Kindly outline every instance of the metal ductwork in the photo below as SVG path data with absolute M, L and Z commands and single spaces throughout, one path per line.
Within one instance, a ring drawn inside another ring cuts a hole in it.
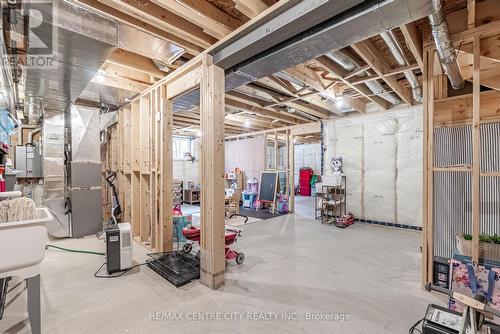
M 225 89 L 228 91 L 328 53 L 332 50 L 337 50 L 369 38 L 394 27 L 417 20 L 433 13 L 431 0 L 369 0 L 305 1 L 291 0 L 256 24 L 247 26 L 230 38 L 216 46 L 212 52 L 215 64 L 226 70 Z M 175 99 L 174 110 L 184 109 L 199 104 L 199 90 L 197 89 Z
M 72 2 L 64 0 L 57 0 L 57 11 L 52 12 L 50 8 L 44 9 L 48 12 L 42 12 L 43 20 L 51 18 L 54 13 L 58 18 L 40 25 L 38 33 L 43 36 L 56 36 L 52 50 L 54 66 L 50 68 L 22 66 L 25 100 L 39 102 L 43 111 L 50 110 L 61 112 L 68 110 L 68 106 L 76 100 L 117 45 L 117 26 L 116 22 Z
M 0 59 L 3 59 L 2 66 L 0 66 L 0 82 L 3 93 L 5 100 L 5 106 L 14 117 L 16 117 L 15 110 L 15 104 L 17 100 L 15 93 L 15 89 L 14 85 L 11 65 L 9 61 L 5 61 L 8 55 L 6 48 L 6 44 L 4 38 L 4 34 L 2 33 L 0 36 Z M 3 19 L 0 23 L 3 32 L 3 21 Z
M 447 75 L 453 89 L 462 89 L 465 83 L 457 61 L 457 54 L 450 40 L 448 26 L 446 18 L 442 8 L 442 4 L 441 0 L 432 0 L 432 4 L 434 13 L 428 16 L 432 30 L 432 34 L 435 42 L 437 52 L 442 66 L 446 75 Z
M 398 42 L 397 38 L 392 30 L 388 30 L 380 34 L 380 35 L 388 46 L 392 54 L 400 66 L 404 66 L 409 65 L 405 59 L 403 51 L 401 47 Z M 422 90 L 417 78 L 411 69 L 403 72 L 412 89 L 412 93 L 414 100 L 418 102 L 422 102 L 423 98 L 422 94 Z
M 327 56 L 348 71 L 352 71 L 361 67 L 362 66 L 358 61 L 343 50 L 338 50 L 327 54 Z M 368 88 L 376 95 L 382 98 L 392 104 L 395 105 L 399 104 L 400 102 L 399 98 L 392 93 L 386 91 L 378 81 L 374 80 L 370 80 L 365 83 Z M 368 76 L 367 70 L 359 74 L 359 76 Z

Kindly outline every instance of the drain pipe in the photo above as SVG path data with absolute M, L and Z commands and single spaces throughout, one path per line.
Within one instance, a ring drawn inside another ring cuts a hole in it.
M 337 63 L 345 69 L 349 71 L 352 71 L 363 66 L 359 62 L 343 50 L 338 50 L 325 55 Z M 400 100 L 393 94 L 385 91 L 381 84 L 375 80 L 371 80 L 364 83 L 372 92 L 372 93 L 380 97 L 394 105 L 400 104 Z M 360 73 L 359 76 L 367 76 L 370 74 L 366 71 Z
M 435 43 L 437 52 L 445 73 L 447 75 L 453 89 L 462 89 L 465 83 L 458 64 L 456 50 L 454 49 L 449 37 L 449 33 L 447 21 L 444 13 L 442 9 L 442 4 L 441 0 L 432 0 L 432 2 L 434 13 L 428 17 L 432 29 L 432 33 Z
M 404 66 L 408 65 L 408 64 L 403 55 L 403 52 L 401 48 L 393 31 L 389 30 L 380 34 L 383 39 L 389 48 L 389 49 L 399 65 Z M 415 101 L 421 103 L 423 99 L 422 96 L 422 90 L 418 81 L 415 75 L 412 70 L 408 70 L 403 72 L 412 89 L 412 94 Z

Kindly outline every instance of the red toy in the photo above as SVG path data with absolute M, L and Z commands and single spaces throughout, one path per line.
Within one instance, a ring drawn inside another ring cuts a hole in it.
M 339 218 L 336 219 L 335 225 L 336 227 L 345 228 L 353 224 L 354 224 L 354 217 L 352 213 L 347 214 L 349 215 L 344 215 L 343 217 Z
M 244 254 L 240 252 L 235 251 L 229 246 L 235 243 L 237 239 L 241 234 L 242 229 L 235 229 L 225 228 L 225 260 L 231 260 L 235 259 L 237 264 L 242 264 L 244 260 Z M 199 244 L 201 236 L 201 231 L 199 228 L 192 226 L 188 226 L 182 230 L 182 233 L 185 238 L 191 242 L 186 243 L 183 247 L 183 252 L 190 253 L 192 249 L 192 245 L 196 242 Z M 237 214 L 233 214 L 228 218 L 230 219 L 236 216 L 243 217 L 245 220 L 243 224 L 246 224 L 248 220 L 247 216 Z M 199 250 L 196 256 L 199 258 Z

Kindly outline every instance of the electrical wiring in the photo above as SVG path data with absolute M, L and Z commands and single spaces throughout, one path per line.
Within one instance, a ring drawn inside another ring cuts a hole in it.
M 98 275 L 99 272 L 103 267 L 106 263 L 105 261 L 94 274 L 94 277 L 99 278 L 115 278 L 120 277 L 124 275 L 133 269 L 140 266 L 148 264 L 146 262 L 144 263 L 137 264 L 121 272 L 117 275 Z
M 47 246 L 46 244 L 46 249 L 51 248 L 53 248 L 69 252 L 78 253 L 90 254 L 97 255 L 105 255 L 105 253 L 101 252 L 92 251 L 84 250 L 79 250 L 66 248 L 48 244 Z
M 421 334 L 423 333 L 416 327 L 426 318 L 423 318 L 421 319 L 414 324 L 409 330 L 409 334 L 415 334 L 416 332 L 416 331 Z

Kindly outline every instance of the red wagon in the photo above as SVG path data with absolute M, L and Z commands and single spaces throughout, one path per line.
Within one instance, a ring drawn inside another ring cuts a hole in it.
M 237 264 L 242 264 L 244 260 L 244 254 L 236 251 L 231 248 L 230 245 L 234 244 L 241 235 L 242 228 L 231 227 L 225 229 L 225 260 L 231 260 L 235 259 Z M 201 232 L 200 228 L 192 226 L 188 226 L 182 230 L 183 236 L 189 241 L 183 247 L 183 251 L 187 253 L 191 252 L 193 244 L 198 243 L 199 244 L 201 236 Z M 243 225 L 247 223 L 249 217 L 242 215 L 238 214 L 234 214 L 229 217 L 229 219 L 237 216 L 241 217 L 245 219 Z M 196 255 L 199 259 L 199 250 Z

